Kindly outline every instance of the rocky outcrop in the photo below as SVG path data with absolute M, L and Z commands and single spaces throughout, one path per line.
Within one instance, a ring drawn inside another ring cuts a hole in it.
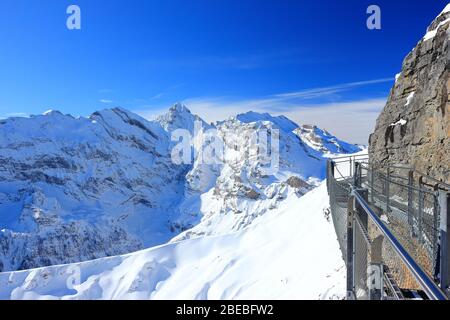
M 286 182 L 290 187 L 298 189 L 307 189 L 311 187 L 310 185 L 303 180 L 297 177 L 293 176 L 286 181 Z
M 321 129 L 314 125 L 303 125 L 293 131 L 302 141 L 304 143 L 315 150 L 326 154 L 349 153 L 355 153 L 361 150 L 360 146 L 348 143 L 341 140 L 331 134 L 327 131 Z
M 397 75 L 395 84 L 390 93 L 386 106 L 377 120 L 375 131 L 370 137 L 369 144 L 369 153 L 372 162 L 385 166 L 389 164 L 402 164 L 413 166 L 418 170 L 449 183 L 450 179 L 449 165 L 450 161 L 450 116 L 449 93 L 450 86 L 449 73 L 450 50 L 449 46 L 450 24 L 450 5 L 448 5 L 429 27 L 426 34 L 404 60 L 401 73 Z

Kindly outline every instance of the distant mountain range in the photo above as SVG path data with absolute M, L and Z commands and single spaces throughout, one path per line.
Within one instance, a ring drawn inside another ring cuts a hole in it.
M 191 113 L 185 106 L 178 104 L 152 122 L 121 108 L 95 112 L 88 118 L 65 115 L 57 111 L 50 111 L 42 115 L 25 118 L 9 118 L 0 122 L 0 271 L 12 271 L 65 263 L 77 262 L 126 253 L 176 240 L 207 234 L 218 234 L 240 229 L 251 224 L 254 219 L 268 211 L 259 204 L 271 202 L 276 207 L 292 186 L 303 193 L 324 178 L 325 159 L 330 154 L 355 152 L 361 148 L 344 142 L 316 127 L 298 125 L 286 118 L 250 112 L 210 125 Z M 176 165 L 171 160 L 171 150 L 175 144 L 170 135 L 175 129 L 186 129 L 193 134 L 196 119 L 207 129 L 216 129 L 225 141 L 224 164 L 208 165 L 195 159 L 191 164 Z M 251 142 L 244 136 L 247 130 L 278 129 L 280 133 L 280 169 L 274 176 L 261 176 L 260 163 L 246 160 L 244 146 Z M 241 133 L 230 138 L 229 132 Z

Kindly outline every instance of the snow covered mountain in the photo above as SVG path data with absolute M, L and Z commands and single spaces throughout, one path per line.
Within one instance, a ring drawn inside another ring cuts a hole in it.
M 313 149 L 323 153 L 324 155 L 328 154 L 351 153 L 355 153 L 361 150 L 362 146 L 347 143 L 347 142 L 340 140 L 325 130 L 323 130 L 313 125 L 303 125 L 300 127 L 295 129 L 294 133 L 295 132 L 300 138 L 304 143 Z
M 154 121 L 148 121 L 135 114 L 120 108 L 96 112 L 88 118 L 77 118 L 54 111 L 28 118 L 12 118 L 0 121 L 0 271 L 13 271 L 66 263 L 71 263 L 124 254 L 157 245 L 207 235 L 222 235 L 240 231 L 252 224 L 254 220 L 276 210 L 286 202 L 291 194 L 302 195 L 316 185 L 324 178 L 325 157 L 331 152 L 348 152 L 348 145 L 338 140 L 324 140 L 313 148 L 298 131 L 298 126 L 287 118 L 249 112 L 209 126 L 182 105 L 178 104 Z M 248 157 L 248 147 L 252 145 L 251 131 L 260 132 L 264 130 L 271 132 L 279 131 L 280 149 L 279 170 L 270 175 L 264 171 L 266 164 L 257 159 Z M 175 129 L 187 129 L 194 137 L 193 163 L 177 165 L 171 160 L 171 152 L 176 142 L 170 138 Z M 205 164 L 202 159 L 204 144 L 196 144 L 194 140 L 208 130 L 215 130 L 225 143 L 220 164 Z M 196 120 L 202 128 L 199 134 L 195 129 Z
M 29 118 L 14 118 L 0 121 L 0 249 L 0 270 L 16 270 L 61 263 L 74 262 L 129 252 L 168 241 L 174 235 L 169 232 L 166 212 L 183 196 L 183 181 L 186 168 L 173 165 L 169 156 L 169 136 L 158 123 L 150 122 L 122 109 L 113 109 L 94 113 L 90 118 L 74 118 L 55 111 Z
M 298 126 L 286 118 L 282 117 L 272 117 L 267 114 L 250 113 L 242 114 L 216 124 L 218 135 L 224 140 L 224 151 L 223 164 L 212 167 L 208 165 L 198 165 L 196 160 L 187 177 L 187 184 L 190 192 L 181 206 L 182 210 L 181 220 L 186 222 L 192 219 L 188 230 L 173 239 L 175 241 L 200 236 L 222 234 L 232 231 L 237 231 L 251 224 L 254 219 L 274 209 L 285 199 L 290 190 L 294 190 L 300 195 L 304 194 L 324 178 L 325 161 L 322 154 L 304 144 L 292 131 Z M 249 158 L 247 146 L 252 145 L 250 132 L 259 132 L 264 130 L 271 132 L 278 129 L 279 135 L 279 159 L 278 170 L 272 174 L 267 174 L 264 170 L 266 166 L 261 159 Z
M 345 295 L 345 265 L 341 256 L 333 225 L 327 213 L 328 197 L 325 183 L 303 196 L 299 196 L 292 188 L 286 195 L 286 200 L 273 210 L 255 220 L 251 226 L 234 233 L 211 237 L 203 237 L 169 244 L 125 255 L 99 259 L 82 263 L 0 274 L 0 299 L 274 299 L 342 299 Z

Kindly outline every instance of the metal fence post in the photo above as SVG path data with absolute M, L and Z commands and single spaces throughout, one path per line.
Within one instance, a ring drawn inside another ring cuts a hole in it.
M 409 224 L 412 228 L 414 231 L 413 222 L 413 177 L 414 171 L 410 170 L 408 174 L 408 213 L 407 211 L 408 217 L 408 222 Z
M 359 161 L 358 164 L 358 186 L 361 187 L 362 185 L 362 172 L 363 167 Z
M 332 177 L 335 177 L 335 162 L 331 160 L 330 161 L 330 173 Z
M 439 268 L 440 264 L 440 258 L 438 258 L 440 253 L 440 248 L 439 250 L 440 242 L 440 223 L 439 218 L 441 211 L 440 213 L 439 192 L 439 186 L 437 183 L 434 187 L 433 204 L 433 231 L 434 229 L 433 236 L 433 251 L 435 255 L 434 262 L 434 269 L 435 273 L 433 274 L 437 275 L 438 273 Z
M 350 157 L 349 166 L 349 170 L 351 178 L 353 175 L 353 171 L 352 173 L 353 169 L 353 164 L 352 157 Z
M 418 222 L 418 234 L 419 242 L 422 242 L 423 237 L 422 230 L 423 209 L 424 203 L 424 194 L 422 185 L 423 183 L 423 179 L 422 175 L 419 179 L 419 183 L 418 188 L 419 188 L 418 197 L 418 214 L 417 218 Z
M 387 169 L 386 178 L 386 184 L 385 188 L 386 196 L 386 213 L 389 213 L 390 211 L 390 200 L 389 202 L 390 196 L 390 169 L 388 165 Z
M 384 286 L 383 279 L 384 270 L 383 269 L 383 264 L 382 251 L 384 238 L 381 234 L 372 241 L 370 248 L 370 259 L 368 284 L 369 290 L 369 300 L 381 300 Z
M 353 178 L 353 185 L 357 187 L 359 186 L 358 175 L 359 177 L 359 163 L 355 161 L 354 163 Z
M 330 185 L 331 179 L 335 177 L 335 163 L 333 160 L 329 159 L 327 161 L 327 187 L 329 191 L 330 189 Z
M 374 171 L 373 167 L 369 167 L 368 170 L 370 170 L 370 189 L 371 203 L 375 202 L 374 201 Z
M 449 217 L 450 209 L 450 193 L 440 190 L 439 193 L 440 220 L 440 284 L 441 288 L 446 292 L 450 285 L 450 256 L 449 252 L 450 248 L 450 237 L 448 236 L 448 232 L 450 229 L 450 221 Z
M 331 171 L 331 166 L 332 160 L 328 159 L 327 162 L 327 168 L 326 172 L 327 182 L 327 189 L 329 192 L 330 188 Z
M 360 291 L 363 287 L 367 294 L 362 296 L 361 297 L 370 298 L 370 292 L 368 282 L 371 273 L 369 257 L 370 245 L 360 242 L 362 238 L 355 236 L 358 231 L 360 235 L 368 232 L 368 216 L 367 214 L 359 202 L 355 200 L 354 211 L 354 222 L 357 219 L 360 225 L 354 225 L 353 231 L 354 233 L 353 239 L 354 243 L 353 246 L 354 256 L 353 261 L 354 285 L 356 298 L 360 297 Z M 368 198 L 368 190 L 363 188 L 355 188 L 354 191 L 362 197 L 367 204 Z
M 368 230 L 368 217 L 364 210 L 360 205 L 358 202 L 355 207 L 355 211 L 357 212 L 361 222 L 362 222 L 363 226 L 366 229 L 364 230 Z M 368 202 L 368 189 L 362 188 L 357 188 L 355 191 L 367 202 Z
M 354 271 L 354 232 L 353 234 L 354 226 L 354 220 L 355 200 L 354 196 L 350 196 L 348 201 L 347 212 L 347 252 L 346 257 L 347 255 L 347 300 L 355 300 Z

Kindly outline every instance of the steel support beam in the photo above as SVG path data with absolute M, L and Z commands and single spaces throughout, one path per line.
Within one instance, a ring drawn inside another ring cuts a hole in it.
M 447 289 L 449 288 L 450 284 L 450 256 L 449 252 L 450 248 L 450 238 L 448 235 L 450 228 L 450 221 L 449 217 L 450 207 L 450 193 L 440 190 L 439 193 L 440 222 L 440 284 L 441 288 L 448 293 Z
M 347 269 L 347 300 L 355 300 L 354 271 L 354 223 L 355 201 L 354 196 L 350 196 L 348 201 L 347 214 L 347 263 L 346 261 Z

